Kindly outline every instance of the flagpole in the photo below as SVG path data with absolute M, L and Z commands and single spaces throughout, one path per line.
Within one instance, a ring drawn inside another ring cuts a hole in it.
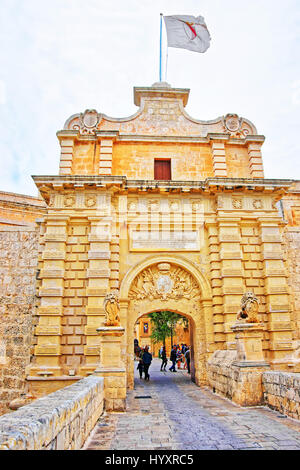
M 160 13 L 160 48 L 159 65 L 159 80 L 161 83 L 162 79 L 162 19 L 163 15 L 164 14 Z
M 168 48 L 167 46 L 166 58 L 165 73 L 165 81 L 167 81 L 167 76 L 168 60 Z

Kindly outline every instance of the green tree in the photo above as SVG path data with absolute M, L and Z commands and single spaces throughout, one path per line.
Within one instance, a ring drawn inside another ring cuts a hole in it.
M 161 312 L 156 312 L 149 314 L 150 319 L 152 326 L 152 332 L 151 336 L 152 340 L 156 343 L 162 342 L 165 348 L 165 342 L 166 338 L 171 337 L 171 342 L 173 345 L 173 337 L 176 324 L 181 318 L 181 315 L 168 311 L 159 311 Z

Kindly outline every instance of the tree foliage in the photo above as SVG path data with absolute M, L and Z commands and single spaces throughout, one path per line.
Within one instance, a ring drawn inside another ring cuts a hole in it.
M 159 311 L 161 312 L 156 312 L 149 314 L 150 319 L 152 326 L 152 332 L 151 337 L 154 343 L 162 342 L 165 347 L 165 340 L 169 337 L 173 338 L 174 331 L 177 323 L 182 317 L 182 316 L 173 312 L 167 311 Z

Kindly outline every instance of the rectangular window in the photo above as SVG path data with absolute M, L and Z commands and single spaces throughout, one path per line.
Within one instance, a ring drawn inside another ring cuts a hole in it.
M 164 159 L 164 160 L 159 159 L 155 159 L 154 162 L 154 179 L 157 180 L 171 180 L 171 162 L 170 158 L 169 160 Z

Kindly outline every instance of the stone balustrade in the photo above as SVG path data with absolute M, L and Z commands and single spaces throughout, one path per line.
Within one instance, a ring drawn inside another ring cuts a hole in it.
M 104 378 L 90 376 L 71 385 L 36 400 L 12 413 L 6 414 L 0 417 L 0 450 L 77 450 L 81 448 L 103 411 L 104 395 Z

